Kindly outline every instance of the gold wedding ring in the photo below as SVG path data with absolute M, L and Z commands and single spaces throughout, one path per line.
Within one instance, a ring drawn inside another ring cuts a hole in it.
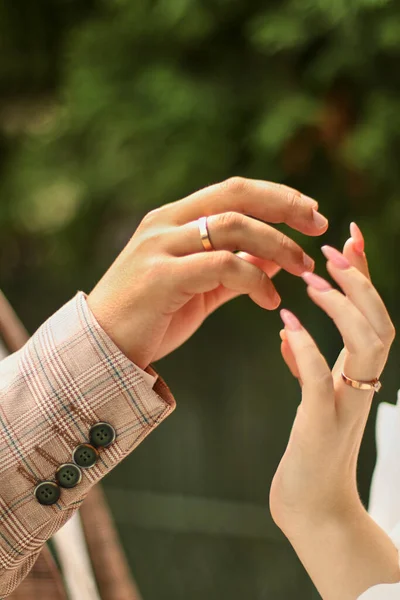
M 379 392 L 382 386 L 381 382 L 376 378 L 370 381 L 359 381 L 352 379 L 348 377 L 342 372 L 342 378 L 345 383 L 350 386 L 357 389 L 362 390 L 374 390 L 375 392 Z
M 202 244 L 205 251 L 213 251 L 214 249 L 210 239 L 207 224 L 207 217 L 202 217 L 198 219 L 198 225 Z

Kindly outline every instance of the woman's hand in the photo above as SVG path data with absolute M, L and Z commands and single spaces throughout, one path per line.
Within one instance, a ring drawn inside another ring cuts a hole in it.
M 332 373 L 311 337 L 292 313 L 283 310 L 281 314 L 285 325 L 282 335 L 282 354 L 293 374 L 298 377 L 302 387 L 302 395 L 288 445 L 271 486 L 270 503 L 272 516 L 291 542 L 324 599 L 353 600 L 361 593 L 373 585 L 384 582 L 389 583 L 400 580 L 397 552 L 389 538 L 370 518 L 362 506 L 357 490 L 356 473 L 358 455 L 374 392 L 356 389 L 346 384 L 341 376 L 342 370 L 347 377 L 360 381 L 370 381 L 380 376 L 385 365 L 394 336 L 394 328 L 382 300 L 370 281 L 361 232 L 352 224 L 353 238 L 346 243 L 343 255 L 331 247 L 324 247 L 328 271 L 344 293 L 334 289 L 328 282 L 310 272 L 303 275 L 310 298 L 332 318 L 342 335 L 344 348 Z
M 326 232 L 328 221 L 317 211 L 318 203 L 290 188 L 268 182 L 234 178 L 227 181 L 204 189 L 180 201 L 163 206 L 147 215 L 122 253 L 88 297 L 89 306 L 102 327 L 125 354 L 140 367 L 145 368 L 149 363 L 166 355 L 178 347 L 194 333 L 208 315 L 221 305 L 239 294 L 248 294 L 261 308 L 274 309 L 280 304 L 280 297 L 270 279 L 281 267 L 296 276 L 314 269 L 314 261 L 292 240 L 266 223 L 283 223 L 307 235 L 316 236 Z M 197 221 L 202 216 L 208 216 L 208 230 L 215 252 L 204 252 Z

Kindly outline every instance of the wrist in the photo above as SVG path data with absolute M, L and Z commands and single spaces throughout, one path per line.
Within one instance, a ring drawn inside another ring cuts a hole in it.
M 290 541 L 293 536 L 306 535 L 309 530 L 327 526 L 331 523 L 346 523 L 364 514 L 365 510 L 360 500 L 357 488 L 351 481 L 343 482 L 328 481 L 328 485 L 296 486 L 291 485 L 291 479 L 279 477 L 276 476 L 271 487 L 270 502 L 271 513 L 275 522 Z
M 120 351 L 134 364 L 144 370 L 149 366 L 151 359 L 148 352 L 146 353 L 143 342 L 145 335 L 142 329 L 144 319 L 139 320 L 137 324 L 134 322 L 134 318 L 125 315 L 122 309 L 105 300 L 100 292 L 96 288 L 86 298 L 87 304 L 93 316 L 101 328 Z M 141 345 L 138 341 L 142 341 Z
M 305 540 L 309 540 L 312 536 L 327 536 L 333 532 L 351 531 L 367 518 L 370 518 L 359 498 L 357 502 L 348 502 L 339 504 L 334 507 L 322 507 L 317 510 L 299 512 L 293 514 L 288 517 L 279 525 L 282 531 L 288 539 L 293 545 L 301 543 Z
M 324 520 L 310 518 L 305 521 L 300 519 L 297 528 L 293 527 L 286 534 L 288 538 L 324 600 L 354 600 L 368 589 L 380 584 L 392 584 L 400 581 L 400 572 L 398 551 L 389 537 L 373 520 L 360 502 L 357 506 L 351 507 L 345 512 L 341 511 L 326 513 Z

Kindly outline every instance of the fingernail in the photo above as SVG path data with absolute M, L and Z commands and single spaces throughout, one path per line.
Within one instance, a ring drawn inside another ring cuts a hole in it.
M 354 221 L 350 225 L 350 233 L 352 237 L 353 243 L 353 248 L 356 253 L 361 256 L 364 256 L 365 243 L 363 235 L 360 229 Z
M 289 311 L 285 309 L 281 309 L 280 314 L 281 318 L 286 328 L 290 331 L 298 331 L 302 329 L 301 323 L 300 322 L 294 314 Z
M 313 273 L 306 272 L 302 274 L 301 278 L 302 277 L 306 284 L 318 291 L 324 292 L 329 291 L 333 289 L 331 285 L 324 279 L 317 275 Z
M 320 229 L 325 228 L 328 223 L 328 221 L 326 217 L 325 217 L 320 213 L 313 209 L 313 218 L 314 222 L 318 229 Z
M 275 291 L 271 299 L 271 301 L 273 304 L 273 308 L 275 309 L 279 306 L 281 302 L 281 298 L 277 292 Z
M 302 194 L 302 196 L 303 200 L 312 205 L 313 208 L 318 209 L 318 202 L 314 199 L 306 195 Z
M 344 270 L 350 268 L 350 264 L 348 260 L 339 251 L 332 247 L 328 246 L 323 246 L 321 249 L 326 259 L 330 261 L 333 265 L 340 269 Z
M 311 271 L 313 270 L 315 265 L 314 260 L 310 257 L 308 255 L 304 254 L 303 259 L 303 263 L 306 270 L 307 271 Z

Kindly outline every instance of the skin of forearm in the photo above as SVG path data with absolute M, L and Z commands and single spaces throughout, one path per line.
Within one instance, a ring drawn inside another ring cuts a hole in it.
M 400 581 L 400 572 L 398 551 L 389 537 L 371 518 L 361 505 L 359 509 L 343 517 L 338 516 L 309 521 L 306 525 L 297 524 L 294 530 L 287 536 L 319 592 L 324 600 L 355 600 L 370 587 L 385 583 L 395 583 Z

